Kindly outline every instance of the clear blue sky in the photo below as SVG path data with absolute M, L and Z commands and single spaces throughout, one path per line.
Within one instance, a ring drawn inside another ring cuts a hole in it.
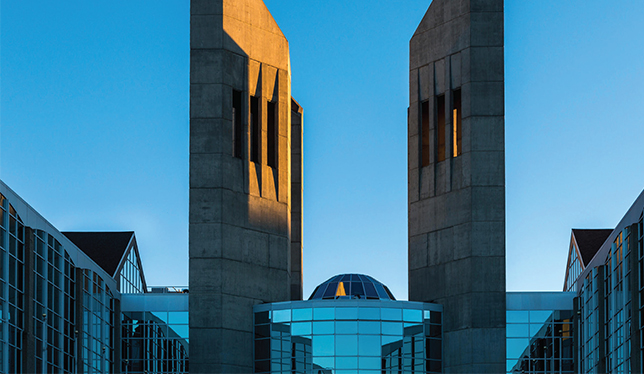
M 4 0 L 1 4 L 1 39 L 0 178 L 61 230 L 136 230 L 149 285 L 187 284 L 189 8 L 188 0 L 84 1 Z M 639 0 L 608 1 L 506 0 L 506 107 L 507 272 L 508 290 L 561 290 L 571 228 L 613 227 L 644 187 L 642 147 L 644 136 L 644 2 Z M 293 95 L 305 109 L 305 294 L 332 275 L 344 272 L 365 272 L 387 284 L 399 299 L 407 299 L 407 239 L 406 112 L 408 104 L 408 42 L 431 1 L 327 1 L 265 0 L 291 45 Z

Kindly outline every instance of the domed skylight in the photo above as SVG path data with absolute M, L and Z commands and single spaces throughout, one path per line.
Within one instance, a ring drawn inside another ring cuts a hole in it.
M 386 300 L 395 300 L 394 296 L 386 286 L 380 282 L 369 276 L 360 274 L 341 274 L 333 277 L 318 286 L 313 292 L 308 300 L 333 299 L 363 299 Z

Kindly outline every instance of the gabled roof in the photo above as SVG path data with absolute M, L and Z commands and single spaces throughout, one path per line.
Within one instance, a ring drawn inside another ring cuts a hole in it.
M 574 238 L 582 257 L 583 263 L 586 267 L 609 236 L 613 230 L 611 229 L 572 229 L 572 234 Z
M 73 243 L 109 274 L 114 276 L 123 256 L 127 251 L 129 243 L 134 235 L 132 230 L 127 232 L 61 232 Z

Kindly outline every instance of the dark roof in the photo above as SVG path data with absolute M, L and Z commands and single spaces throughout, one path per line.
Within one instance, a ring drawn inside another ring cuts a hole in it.
M 114 276 L 120 262 L 134 233 L 131 231 L 127 232 L 61 232 L 104 270 L 111 275 Z
M 589 263 L 600 248 L 612 232 L 612 229 L 573 229 L 572 233 L 575 238 L 579 250 L 581 254 L 584 265 L 585 266 Z
M 386 286 L 368 275 L 358 274 L 341 274 L 333 277 L 318 286 L 311 295 L 309 300 L 332 299 L 368 299 L 395 300 L 394 296 Z

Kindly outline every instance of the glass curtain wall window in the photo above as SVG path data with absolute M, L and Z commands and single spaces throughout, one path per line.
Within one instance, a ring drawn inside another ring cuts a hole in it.
M 111 293 L 107 288 L 102 278 L 94 272 L 88 269 L 83 269 L 83 311 L 82 345 L 81 362 L 84 372 L 89 374 L 108 373 L 113 372 L 113 350 L 114 346 L 113 337 L 113 298 Z
M 259 373 L 287 372 L 292 373 L 333 373 L 337 374 L 362 373 L 440 373 L 442 366 L 442 327 L 440 306 L 413 302 L 365 300 L 311 300 L 302 302 L 264 304 L 255 308 L 255 371 Z
M 565 291 L 575 291 L 573 288 L 577 279 L 581 273 L 583 269 L 579 258 L 578 253 L 577 247 L 573 244 L 571 244 L 569 262 L 567 273 L 568 273 L 566 281 L 566 287 Z
M 638 280 L 639 290 L 639 324 L 640 328 L 639 332 L 640 340 L 640 347 L 634 347 L 633 354 L 640 354 L 640 363 L 644 363 L 644 347 L 642 342 L 644 342 L 644 213 L 640 218 L 637 224 L 637 244 L 638 264 L 639 282 Z M 635 351 L 639 348 L 638 352 Z
M 163 373 L 172 373 L 176 374 L 189 372 L 189 337 L 188 312 L 123 312 L 122 317 L 122 365 L 121 372 L 126 374 Z
M 143 293 L 144 291 L 143 283 L 138 258 L 133 247 L 129 251 L 129 252 L 120 274 L 120 293 Z
M 604 269 L 605 275 L 604 285 L 605 295 L 605 330 L 606 372 L 630 372 L 630 333 L 631 315 L 630 311 L 631 295 L 629 286 L 630 270 L 628 266 L 630 255 L 629 247 L 630 237 L 630 228 L 625 228 L 616 238 L 613 243 Z
M 573 310 L 512 310 L 507 312 L 506 320 L 507 348 L 507 373 L 574 373 L 573 352 Z
M 599 309 L 601 304 L 599 300 L 599 273 L 598 268 L 593 268 L 585 278 L 580 290 L 579 298 L 581 313 L 579 325 L 580 327 L 580 357 L 579 364 L 581 373 L 594 373 L 598 372 L 600 339 L 599 334 L 600 329 L 599 316 Z
M 35 246 L 34 261 L 34 309 L 33 320 L 36 345 L 36 373 L 71 373 L 76 371 L 74 359 L 76 350 L 75 315 L 75 268 L 68 254 L 57 240 L 43 231 L 36 229 L 34 241 Z
M 1 193 L 0 195 L 0 316 L 4 322 L 0 325 L 0 370 L 11 373 L 22 372 L 22 355 L 23 343 L 22 339 L 24 327 L 24 254 L 25 232 L 23 222 L 13 207 Z

